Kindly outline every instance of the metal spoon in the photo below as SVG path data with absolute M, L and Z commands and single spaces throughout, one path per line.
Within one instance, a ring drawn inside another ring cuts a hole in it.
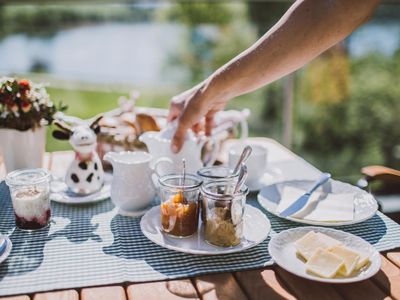
M 181 184 L 180 182 L 181 188 L 181 192 L 182 200 L 183 204 L 187 204 L 187 202 L 185 198 L 183 193 L 185 184 L 186 176 L 186 161 L 184 157 L 182 160 L 182 171 Z
M 239 192 L 247 178 L 248 173 L 247 168 L 247 167 L 243 162 L 240 169 L 240 171 L 237 183 L 234 189 L 234 191 L 232 195 L 233 196 L 238 192 Z
M 245 163 L 250 155 L 251 155 L 252 151 L 252 150 L 251 146 L 247 145 L 243 150 L 239 159 L 234 169 L 232 174 L 237 174 L 239 172 L 241 165 Z
M 241 164 L 240 172 L 239 175 L 238 180 L 232 194 L 230 195 L 231 197 L 230 201 L 228 203 L 228 210 L 230 215 L 229 218 L 232 223 L 233 225 L 234 223 L 232 215 L 232 211 L 233 212 L 232 206 L 235 205 L 235 194 L 239 192 L 241 189 L 247 177 L 248 172 L 247 171 L 247 167 L 245 164 Z
M 243 149 L 243 150 L 239 159 L 233 171 L 232 172 L 233 175 L 237 174 L 240 170 L 240 167 L 245 164 L 245 163 L 251 154 L 252 152 L 252 147 L 248 145 Z M 225 189 L 225 193 L 223 194 L 230 194 L 232 190 L 229 186 Z M 247 167 L 246 170 L 247 172 Z
M 186 161 L 184 157 L 182 160 L 182 180 L 181 185 L 183 190 L 184 185 L 185 185 L 186 169 Z

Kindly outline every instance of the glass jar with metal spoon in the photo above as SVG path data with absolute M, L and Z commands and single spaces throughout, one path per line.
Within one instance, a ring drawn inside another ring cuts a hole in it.
M 205 217 L 204 225 L 205 239 L 210 244 L 222 247 L 232 247 L 240 244 L 243 234 L 243 218 L 246 201 L 246 197 L 248 193 L 248 188 L 243 185 L 247 175 L 247 169 L 244 164 L 241 169 L 237 183 L 233 185 L 232 181 L 223 181 L 209 182 L 203 185 L 201 189 L 202 197 L 202 207 Z M 232 190 L 232 193 L 225 193 L 226 189 Z
M 238 180 L 240 168 L 248 159 L 252 152 L 252 149 L 248 144 L 243 150 L 239 159 L 234 169 L 233 170 L 226 166 L 219 166 L 205 167 L 198 170 L 197 175 L 203 180 L 203 184 L 210 182 L 223 181 L 228 182 L 232 182 L 223 190 L 225 195 L 233 192 L 232 190 Z M 202 223 L 206 221 L 205 214 L 206 208 L 202 207 L 201 214 Z M 202 206 L 206 205 L 206 200 L 201 200 Z M 202 195 L 199 197 L 202 198 Z
M 199 206 L 199 193 L 202 182 L 196 175 L 190 174 L 186 174 L 184 167 L 182 174 L 174 174 L 162 176 L 159 180 L 160 193 L 161 199 L 161 222 L 162 230 L 169 235 L 181 238 L 193 235 L 198 230 Z M 183 167 L 186 164 L 183 161 Z
M 197 175 L 203 180 L 203 183 L 206 183 L 210 181 L 221 181 L 219 180 L 229 181 L 231 180 L 237 182 L 241 165 L 245 163 L 252 152 L 252 148 L 250 146 L 246 146 L 243 150 L 239 159 L 234 169 L 233 170 L 226 166 L 216 166 L 206 167 L 202 168 L 197 171 Z

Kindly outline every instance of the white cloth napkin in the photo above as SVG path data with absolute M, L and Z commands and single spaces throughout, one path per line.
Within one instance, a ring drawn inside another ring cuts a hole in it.
M 311 196 L 304 208 L 289 217 L 313 221 L 327 222 L 348 221 L 354 220 L 354 201 L 355 193 L 338 194 L 330 193 L 326 193 L 316 191 Z M 277 213 L 282 212 L 307 191 L 291 186 L 285 186 L 281 194 L 281 199 L 277 208 Z

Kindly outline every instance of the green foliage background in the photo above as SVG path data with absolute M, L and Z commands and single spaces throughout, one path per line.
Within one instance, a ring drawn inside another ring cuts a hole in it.
M 328 52 L 295 74 L 294 150 L 321 169 L 332 172 L 335 177 L 354 182 L 360 176 L 359 171 L 362 166 L 373 164 L 381 164 L 400 169 L 400 129 L 399 125 L 400 107 L 400 51 L 391 57 L 371 52 L 361 57 L 348 57 L 345 43 L 339 52 Z M 233 2 L 197 1 L 193 2 L 175 2 L 161 7 L 115 6 L 105 8 L 100 5 L 62 5 L 34 6 L 8 5 L 0 6 L 0 37 L 13 33 L 51 35 L 61 28 L 106 22 L 169 22 L 183 24 L 187 31 L 175 54 L 170 57 L 165 69 L 183 66 L 189 71 L 186 80 L 167 90 L 151 89 L 141 89 L 142 95 L 138 105 L 167 107 L 171 97 L 198 82 L 250 45 L 276 22 L 289 6 L 291 2 Z M 228 108 L 242 109 L 248 107 L 253 111 L 249 120 L 251 135 L 272 137 L 279 141 L 282 134 L 282 82 L 278 81 L 251 94 L 239 97 L 231 102 Z M 118 97 L 127 93 L 128 89 L 107 91 L 103 89 L 91 91 L 77 87 L 70 89 L 53 86 L 48 89 L 53 99 L 69 105 L 69 114 L 85 118 L 116 107 Z M 399 20 L 400 6 L 383 5 L 373 19 L 382 21 Z M 69 148 L 67 144 L 55 141 L 49 136 L 47 149 L 51 151 Z

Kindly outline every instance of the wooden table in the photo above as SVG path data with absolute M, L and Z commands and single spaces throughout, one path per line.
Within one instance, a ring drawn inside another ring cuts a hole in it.
M 117 285 L 75 289 L 0 298 L 0 300 L 8 299 L 19 300 L 54 300 L 76 300 L 80 299 L 87 300 L 138 300 L 143 299 L 147 300 L 198 299 L 321 299 L 400 299 L 400 249 L 381 254 L 382 267 L 378 274 L 372 278 L 358 283 L 346 284 L 327 284 L 319 283 L 300 278 L 276 266 L 253 270 L 237 272 L 215 274 L 177 280 L 142 283 L 124 283 Z M 56 175 L 62 175 L 73 156 L 73 152 L 56 152 L 46 154 L 44 165 Z M 4 167 L 0 157 L 0 179 L 5 177 Z

